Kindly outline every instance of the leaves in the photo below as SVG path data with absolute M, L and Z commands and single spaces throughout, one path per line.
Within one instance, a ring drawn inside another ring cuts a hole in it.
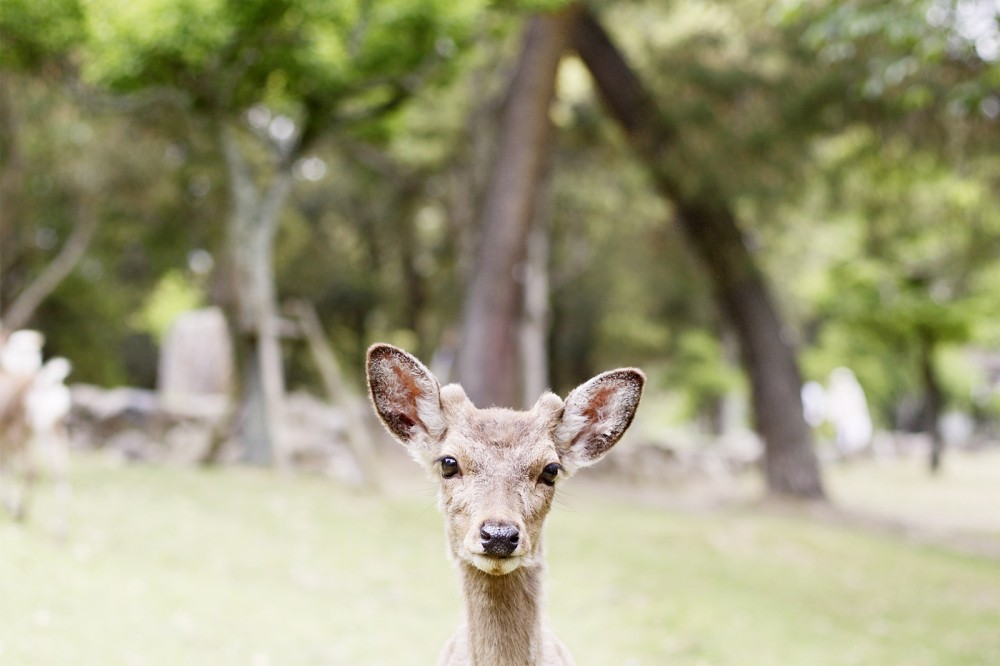
M 389 90 L 409 89 L 425 64 L 446 59 L 453 53 L 455 44 L 465 40 L 475 15 L 476 3 L 421 2 L 413 0 L 318 2 L 314 0 L 242 1 L 230 0 L 87 0 L 83 70 L 87 82 L 127 93 L 158 87 L 181 89 L 198 106 L 214 114 L 235 115 L 258 101 L 321 115 L 329 121 L 383 103 Z
M 84 34 L 84 14 L 78 0 L 4 0 L 0 18 L 0 66 L 15 69 L 38 69 L 54 60 L 68 56 L 73 47 L 79 44 Z

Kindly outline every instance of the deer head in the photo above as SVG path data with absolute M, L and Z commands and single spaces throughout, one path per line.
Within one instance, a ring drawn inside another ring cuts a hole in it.
M 453 557 L 491 575 L 504 575 L 520 567 L 538 566 L 541 562 L 540 534 L 557 485 L 577 471 L 600 460 L 628 429 L 638 405 L 646 378 L 638 369 L 620 369 L 600 374 L 570 392 L 565 401 L 546 391 L 529 411 L 515 411 L 501 408 L 477 409 L 458 383 L 441 387 L 430 371 L 413 356 L 391 345 L 377 344 L 368 349 L 367 367 L 369 391 L 377 413 L 391 434 L 408 448 L 410 455 L 440 479 L 439 503 L 445 516 L 448 544 Z

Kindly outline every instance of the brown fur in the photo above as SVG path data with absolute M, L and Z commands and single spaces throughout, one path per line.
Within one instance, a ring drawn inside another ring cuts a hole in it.
M 543 469 L 552 464 L 560 465 L 559 480 L 598 460 L 615 444 L 630 424 L 641 395 L 644 377 L 639 370 L 627 369 L 604 373 L 575 389 L 564 402 L 552 393 L 544 394 L 530 411 L 476 408 L 457 384 L 440 388 L 436 379 L 416 358 L 390 345 L 374 345 L 368 352 L 368 381 L 374 407 L 387 428 L 407 447 L 415 459 L 440 477 L 439 503 L 444 514 L 449 551 L 460 572 L 466 605 L 464 623 L 444 649 L 439 663 L 445 666 L 556 666 L 573 664 L 567 649 L 542 625 L 542 576 L 544 569 L 541 528 L 554 500 L 555 486 L 542 482 Z M 493 556 L 486 552 L 481 529 L 490 522 L 516 527 L 519 540 L 509 556 Z M 441 459 L 453 458 L 461 471 L 452 478 L 441 478 Z
M 0 368 L 0 455 L 5 457 L 14 454 L 22 449 L 27 440 L 28 428 L 27 417 L 25 407 L 25 397 L 32 384 L 33 376 L 16 376 L 5 373 Z
M 0 492 L 7 509 L 16 520 L 22 520 L 26 511 L 25 500 L 33 473 L 31 469 L 29 445 L 31 437 L 25 399 L 32 385 L 35 375 L 16 375 L 5 372 L 0 367 Z

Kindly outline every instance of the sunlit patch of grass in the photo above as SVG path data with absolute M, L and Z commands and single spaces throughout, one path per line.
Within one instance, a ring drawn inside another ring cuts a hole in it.
M 922 665 L 999 664 L 1000 649 L 995 630 L 1000 624 L 1000 563 L 931 549 L 909 546 L 893 540 L 805 522 L 740 512 L 695 516 L 618 506 L 556 516 L 550 531 L 550 558 L 554 578 L 552 608 L 558 630 L 579 653 L 579 663 L 812 665 L 877 664 Z M 599 526 L 601 545 L 594 539 L 579 540 L 589 527 Z M 580 558 L 571 548 L 595 555 Z
M 22 529 L 0 520 L 0 664 L 25 665 L 376 665 L 430 664 L 456 624 L 461 604 L 457 580 L 445 558 L 441 521 L 432 494 L 421 492 L 381 499 L 352 494 L 323 481 L 242 469 L 216 470 L 112 466 L 98 458 L 77 460 L 71 537 L 64 546 L 54 541 L 44 529 L 51 502 L 42 492 L 36 522 Z M 687 514 L 594 496 L 588 484 L 587 492 L 569 493 L 550 518 L 546 541 L 549 557 L 549 618 L 581 666 L 615 664 L 730 665 L 846 664 L 984 666 L 1000 663 L 1000 566 L 998 562 L 820 524 L 748 510 Z
M 927 456 L 905 457 L 871 461 L 865 460 L 828 467 L 826 476 L 833 496 L 840 506 L 921 527 L 928 530 L 1000 536 L 1000 448 L 995 447 L 977 451 L 960 451 L 946 452 L 941 470 L 935 477 L 929 473 Z
M 373 664 L 430 662 L 449 629 L 433 618 L 452 615 L 458 596 L 447 584 L 429 585 L 430 581 L 448 582 L 450 573 L 436 536 L 440 528 L 432 503 L 410 506 L 351 495 L 317 479 L 298 479 L 248 470 L 206 471 L 144 467 L 115 469 L 88 461 L 76 466 L 72 537 L 65 547 L 55 544 L 40 527 L 23 530 L 0 524 L 0 547 L 5 561 L 0 569 L 0 657 L 14 664 Z M 391 626 L 396 640 L 384 640 Z

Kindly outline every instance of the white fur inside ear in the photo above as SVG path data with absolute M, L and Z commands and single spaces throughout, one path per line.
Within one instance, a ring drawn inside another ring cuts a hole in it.
M 447 426 L 441 406 L 439 397 L 436 392 L 437 386 L 435 381 L 434 388 L 434 393 L 422 393 L 420 397 L 416 401 L 418 417 L 425 426 L 430 437 L 435 440 L 440 439 L 446 432 Z

